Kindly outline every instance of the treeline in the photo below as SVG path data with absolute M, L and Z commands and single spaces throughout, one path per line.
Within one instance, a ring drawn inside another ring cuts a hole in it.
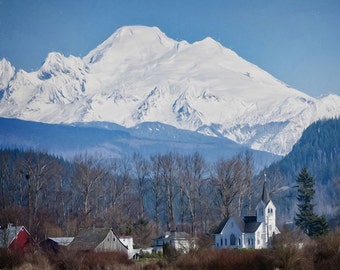
M 137 244 L 149 246 L 152 237 L 165 230 L 174 229 L 183 230 L 195 235 L 208 233 L 226 216 L 233 214 L 240 215 L 241 211 L 252 208 L 252 198 L 258 199 L 256 192 L 258 185 L 252 181 L 254 174 L 253 158 L 247 151 L 228 160 L 221 159 L 212 164 L 207 164 L 200 154 L 181 155 L 176 153 L 156 154 L 146 158 L 137 153 L 130 157 L 119 159 L 107 160 L 103 157 L 86 155 L 78 156 L 71 161 L 42 152 L 2 149 L 0 153 L 0 222 L 3 227 L 10 223 L 26 226 L 36 239 L 42 239 L 48 236 L 74 236 L 79 228 L 92 226 L 113 228 L 118 234 L 134 234 Z

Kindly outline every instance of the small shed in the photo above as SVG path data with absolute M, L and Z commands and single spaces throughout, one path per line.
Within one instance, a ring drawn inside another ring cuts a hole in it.
M 120 240 L 111 229 L 107 228 L 88 228 L 86 229 L 81 229 L 79 233 L 74 237 L 73 241 L 69 244 L 68 248 L 72 250 L 83 251 L 109 252 L 112 251 L 120 251 L 128 253 L 128 248 Z

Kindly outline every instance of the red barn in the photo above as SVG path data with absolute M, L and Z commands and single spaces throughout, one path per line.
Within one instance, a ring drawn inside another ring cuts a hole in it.
M 0 247 L 7 248 L 13 251 L 23 251 L 28 250 L 34 247 L 35 246 L 35 242 L 31 235 L 30 234 L 24 226 L 12 226 L 10 225 L 5 229 L 0 230 Z

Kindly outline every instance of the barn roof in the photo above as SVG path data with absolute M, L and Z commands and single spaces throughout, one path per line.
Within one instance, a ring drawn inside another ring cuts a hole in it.
M 0 247 L 18 250 L 22 250 L 26 247 L 30 246 L 34 246 L 36 244 L 34 240 L 30 234 L 24 226 L 14 226 L 10 225 L 6 228 L 0 230 Z
M 69 248 L 79 250 L 94 250 L 105 238 L 109 233 L 112 230 L 108 228 L 89 228 L 87 229 L 81 229 L 77 236 L 74 237 L 73 241 L 69 244 Z

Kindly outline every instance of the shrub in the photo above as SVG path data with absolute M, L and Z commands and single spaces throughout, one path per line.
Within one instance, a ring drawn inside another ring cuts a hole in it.
M 10 252 L 8 249 L 2 248 L 0 250 L 0 269 L 12 269 L 17 266 L 23 263 L 23 257 L 19 254 L 14 252 Z
M 234 250 L 228 249 L 214 250 L 206 249 L 201 251 L 194 255 L 192 254 L 188 254 L 180 256 L 176 263 L 177 267 L 182 270 L 192 269 L 196 269 L 203 270 L 207 269 L 225 270 L 232 269 L 247 270 L 245 269 L 260 270 L 273 269 L 271 261 L 269 257 L 265 255 L 265 251 L 259 250 Z

